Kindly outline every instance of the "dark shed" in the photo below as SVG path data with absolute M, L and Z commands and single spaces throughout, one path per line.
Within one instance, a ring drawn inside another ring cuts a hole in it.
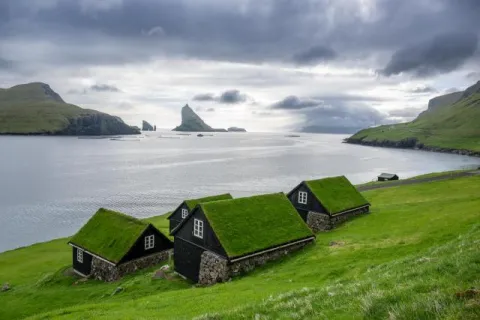
M 252 255 L 258 256 L 275 250 L 280 247 L 285 250 L 292 246 L 313 241 L 314 236 L 307 226 L 298 215 L 295 209 L 283 193 L 264 195 L 198 204 L 187 218 L 183 220 L 173 232 L 174 238 L 174 253 L 175 271 L 181 275 L 195 282 L 199 282 L 201 275 L 202 257 L 205 252 L 211 252 L 229 265 L 248 258 Z M 230 276 L 227 270 L 225 276 Z
M 116 268 L 145 257 L 158 256 L 165 256 L 164 252 L 173 248 L 173 243 L 155 227 L 151 224 L 127 215 L 117 212 L 101 208 L 95 214 L 77 233 L 73 236 L 69 242 L 73 249 L 73 268 L 75 272 L 83 276 L 87 276 L 94 272 L 91 267 L 97 260 L 102 262 L 97 264 L 102 268 L 104 267 L 103 273 L 107 273 Z M 97 271 L 102 274 L 102 269 Z
M 395 174 L 387 173 L 383 173 L 378 176 L 378 181 L 386 181 L 399 180 L 399 176 Z
M 190 212 L 194 209 L 196 205 L 200 203 L 204 203 L 213 201 L 224 200 L 232 199 L 233 197 L 229 193 L 223 194 L 195 199 L 186 200 L 181 203 L 168 217 L 169 223 L 169 229 L 170 235 L 174 229 L 179 225 L 182 220 L 186 218 Z

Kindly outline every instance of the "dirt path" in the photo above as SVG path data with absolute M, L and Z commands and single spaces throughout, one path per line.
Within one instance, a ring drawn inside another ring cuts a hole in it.
M 386 188 L 404 185 L 409 185 L 427 182 L 445 180 L 451 179 L 468 176 L 480 175 L 480 170 L 475 171 L 469 171 L 447 174 L 440 176 L 429 177 L 407 180 L 402 180 L 386 182 L 383 184 L 368 185 L 362 186 L 357 187 L 357 190 L 361 191 L 365 191 L 377 189 Z

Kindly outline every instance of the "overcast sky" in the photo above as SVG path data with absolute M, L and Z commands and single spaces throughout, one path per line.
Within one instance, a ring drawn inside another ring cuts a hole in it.
M 6 88 L 17 84 L 38 81 L 47 83 L 68 102 L 120 116 L 129 124 L 140 125 L 143 119 L 162 128 L 172 128 L 180 123 L 180 108 L 187 103 L 212 127 L 240 126 L 250 131 L 270 131 L 293 130 L 308 126 L 322 126 L 356 128 L 385 123 L 410 120 L 425 109 L 429 98 L 457 89 L 462 89 L 480 79 L 480 1 L 475 0 L 151 0 L 0 0 L 0 87 Z

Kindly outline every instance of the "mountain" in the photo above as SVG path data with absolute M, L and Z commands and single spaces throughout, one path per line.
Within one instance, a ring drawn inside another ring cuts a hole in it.
M 182 108 L 181 113 L 182 120 L 180 125 L 173 129 L 173 131 L 201 132 L 225 132 L 228 130 L 222 129 L 215 129 L 206 124 L 187 104 Z
M 105 135 L 128 134 L 136 134 L 140 133 L 138 130 L 125 124 L 120 118 L 94 110 L 84 109 L 74 105 L 66 103 L 48 84 L 38 82 L 19 85 L 6 89 L 0 89 L 0 134 L 14 134 L 25 135 L 30 134 L 53 135 Z
M 480 156 L 480 80 L 464 91 L 436 97 L 429 101 L 428 109 L 420 114 L 413 122 L 391 125 L 386 125 L 362 130 L 344 141 L 350 143 L 387 147 L 409 148 L 422 149 L 434 151 L 449 152 Z
M 146 121 L 144 119 L 142 122 L 142 130 L 145 131 L 154 131 L 154 127 Z

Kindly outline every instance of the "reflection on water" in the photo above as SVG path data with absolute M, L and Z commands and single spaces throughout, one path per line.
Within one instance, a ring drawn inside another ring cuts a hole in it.
M 164 213 L 175 208 L 183 199 L 228 192 L 237 197 L 269 192 L 287 191 L 302 180 L 344 174 L 354 183 L 370 181 L 380 172 L 396 172 L 403 178 L 428 172 L 457 169 L 465 166 L 479 163 L 480 159 L 454 155 L 407 150 L 385 149 L 342 144 L 344 136 L 303 134 L 299 137 L 287 137 L 283 134 L 217 133 L 212 137 L 199 138 L 194 134 L 189 136 L 163 132 L 155 132 L 142 137 L 124 141 L 105 139 L 79 139 L 72 137 L 0 137 L 0 251 L 72 234 L 100 207 L 107 207 L 140 217 L 145 217 Z M 181 139 L 159 139 L 162 135 Z

